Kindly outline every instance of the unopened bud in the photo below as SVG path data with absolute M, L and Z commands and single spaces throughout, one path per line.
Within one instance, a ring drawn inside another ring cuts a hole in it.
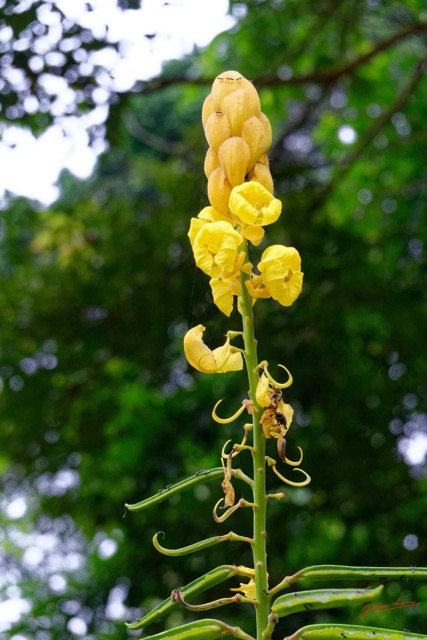
M 244 122 L 253 116 L 259 116 L 260 112 L 260 101 L 256 90 L 252 87 L 252 92 L 246 88 L 239 89 L 224 98 L 222 105 L 222 111 L 228 118 L 230 125 L 231 135 L 241 135 Z
M 208 197 L 211 204 L 216 210 L 223 214 L 228 214 L 228 204 L 231 192 L 231 186 L 226 177 L 224 170 L 220 166 L 210 174 L 208 181 Z
M 218 111 L 211 114 L 206 121 L 205 130 L 205 134 L 210 147 L 217 153 L 219 148 L 223 142 L 231 136 L 230 130 L 230 126 L 228 118 L 224 113 Z
M 248 144 L 241 137 L 233 136 L 222 143 L 218 151 L 218 158 L 228 180 L 232 187 L 236 186 L 244 182 L 245 177 L 247 173 L 251 154 Z
M 220 166 L 220 163 L 217 155 L 210 146 L 206 154 L 204 165 L 204 171 L 207 179 L 213 171 Z
M 259 159 L 261 155 L 265 154 L 267 147 L 267 140 L 264 127 L 260 119 L 256 116 L 253 116 L 245 121 L 242 128 L 242 138 L 248 143 L 250 150 L 249 170 L 251 170 Z
M 256 90 L 251 83 L 238 72 L 231 69 L 220 74 L 213 82 L 211 96 L 212 94 L 212 103 L 215 110 L 222 110 L 223 101 L 225 97 L 238 90 L 244 88 L 257 95 Z
M 269 168 L 263 164 L 258 162 L 253 169 L 249 174 L 249 180 L 254 181 L 260 183 L 264 187 L 272 194 L 274 190 L 274 185 L 272 177 Z

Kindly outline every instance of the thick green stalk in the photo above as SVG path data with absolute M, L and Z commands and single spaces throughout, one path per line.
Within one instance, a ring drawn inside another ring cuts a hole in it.
M 253 459 L 254 477 L 253 494 L 255 506 L 253 520 L 253 555 L 255 572 L 256 594 L 256 612 L 257 640 L 266 640 L 262 635 L 268 624 L 268 617 L 270 609 L 270 602 L 268 591 L 266 540 L 266 515 L 267 505 L 265 475 L 265 439 L 260 421 L 262 409 L 256 403 L 256 390 L 259 378 L 256 368 L 258 364 L 257 351 L 257 344 L 254 331 L 254 321 L 252 299 L 246 288 L 245 283 L 249 276 L 242 273 L 241 280 L 242 289 L 241 302 L 241 308 L 246 356 L 245 355 L 249 384 L 249 395 L 254 405 L 255 411 L 253 415 Z

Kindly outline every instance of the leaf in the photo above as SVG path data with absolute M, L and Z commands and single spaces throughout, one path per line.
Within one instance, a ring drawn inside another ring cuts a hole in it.
M 216 568 L 181 588 L 181 595 L 188 601 L 193 597 L 222 582 L 238 574 L 238 567 L 231 565 L 224 565 Z M 146 615 L 138 621 L 131 623 L 126 623 L 127 628 L 131 630 L 136 630 L 147 626 L 159 618 L 167 615 L 180 606 L 179 602 L 172 602 L 170 597 L 162 602 Z
M 277 598 L 272 607 L 272 612 L 280 617 L 284 617 L 302 611 L 317 610 L 351 605 L 351 604 L 369 601 L 379 596 L 383 588 L 382 585 L 374 589 L 327 589 L 308 591 L 303 591 L 284 595 Z
M 205 481 L 219 478 L 223 476 L 224 472 L 222 468 L 215 468 L 213 469 L 200 471 L 194 475 L 179 482 L 162 489 L 156 494 L 138 503 L 132 504 L 125 504 L 125 508 L 131 511 L 139 511 L 154 505 L 160 503 L 169 498 L 176 493 Z
M 301 628 L 291 636 L 287 636 L 284 640 L 342 640 L 347 638 L 350 640 L 425 640 L 426 636 L 420 634 L 370 627 L 354 625 L 342 625 L 338 626 L 329 624 L 319 624 L 317 625 L 311 625 Z

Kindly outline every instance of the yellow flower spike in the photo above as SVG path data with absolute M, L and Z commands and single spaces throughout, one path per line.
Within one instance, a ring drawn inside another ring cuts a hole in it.
M 300 446 L 296 447 L 299 449 L 300 453 L 300 457 L 298 461 L 293 461 L 289 460 L 285 455 L 284 462 L 290 466 L 295 467 L 299 466 L 300 465 L 303 459 L 303 452 Z
M 222 143 L 231 136 L 231 130 L 228 117 L 221 111 L 216 111 L 210 115 L 206 122 L 205 129 L 205 135 L 209 145 L 216 154 L 218 150 Z
M 267 139 L 264 126 L 258 116 L 253 116 L 245 121 L 242 127 L 242 137 L 248 144 L 250 151 L 250 160 L 248 170 L 251 170 L 259 160 L 260 156 L 266 153 L 268 148 L 267 143 Z
M 293 381 L 293 377 L 289 371 L 284 365 L 278 364 L 278 368 L 279 367 L 285 370 L 288 375 L 288 379 L 285 383 L 280 383 L 273 379 L 271 375 L 268 370 L 268 361 L 262 361 L 258 366 L 258 368 L 263 368 L 265 374 L 269 381 L 271 385 L 280 389 L 284 389 L 292 385 Z
M 223 99 L 221 107 L 222 112 L 228 117 L 230 128 L 231 136 L 237 135 L 241 135 L 244 123 L 246 121 L 253 116 L 259 116 L 261 109 L 259 96 L 251 84 L 252 90 L 247 87 L 238 90 L 230 94 Z
M 217 423 L 222 424 L 228 424 L 232 422 L 238 418 L 243 412 L 245 409 L 245 407 L 242 403 L 242 406 L 229 418 L 223 419 L 225 418 L 221 418 L 216 414 L 216 410 L 219 405 L 222 401 L 222 399 L 220 399 L 215 405 L 212 411 L 212 417 Z
M 295 248 L 278 245 L 272 245 L 266 249 L 262 255 L 258 268 L 261 273 L 262 282 L 272 297 L 283 306 L 290 306 L 296 299 L 302 290 L 303 274 L 300 270 L 301 268 L 301 260 L 298 252 Z
M 242 221 L 247 224 L 254 224 L 267 225 L 275 222 L 279 217 L 282 209 L 282 205 L 281 201 L 273 197 L 271 193 L 263 186 L 257 182 L 253 181 L 234 187 L 231 192 L 229 202 L 229 207 L 232 213 Z
M 213 207 L 219 211 L 222 215 L 227 215 L 229 211 L 228 205 L 232 188 L 226 177 L 226 175 L 222 167 L 219 167 L 213 170 L 208 179 L 208 186 L 207 188 L 209 201 Z
M 240 583 L 240 587 L 238 588 L 230 588 L 231 591 L 236 591 L 244 594 L 244 596 L 254 601 L 256 601 L 256 586 L 254 581 L 252 577 L 249 582 L 245 584 L 246 583 Z
M 210 374 L 241 370 L 243 367 L 243 361 L 241 353 L 234 352 L 234 348 L 230 344 L 228 337 L 224 345 L 212 351 L 203 341 L 203 334 L 205 327 L 201 325 L 197 326 L 189 330 L 184 337 L 184 351 L 189 364 L 199 371 Z
M 249 146 L 241 137 L 233 136 L 224 141 L 218 149 L 218 159 L 220 164 L 224 171 L 228 181 L 233 187 L 243 183 L 249 168 L 249 164 L 251 153 Z
M 210 146 L 205 156 L 204 167 L 204 171 L 207 179 L 213 171 L 221 165 L 219 161 L 218 156 Z
M 240 253 L 238 249 L 243 239 L 240 233 L 234 229 L 230 223 L 226 221 L 219 221 L 202 225 L 193 242 L 193 251 L 196 263 L 199 268 L 207 274 L 217 278 L 222 272 L 233 274 L 236 269 L 236 260 L 241 259 Z
M 249 173 L 248 176 L 249 180 L 260 183 L 269 193 L 273 194 L 274 189 L 274 185 L 272 176 L 270 171 L 268 167 L 260 162 L 257 162 L 254 167 Z

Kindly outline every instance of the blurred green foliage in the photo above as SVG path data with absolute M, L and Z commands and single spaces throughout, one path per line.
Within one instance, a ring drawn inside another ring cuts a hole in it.
M 425 454 L 427 435 L 427 393 L 425 341 L 427 275 L 425 249 L 427 241 L 426 118 L 427 17 L 423 1 L 231 1 L 236 27 L 216 37 L 206 50 L 169 64 L 162 77 L 146 83 L 141 92 L 117 95 L 107 125 L 109 147 L 93 177 L 83 184 L 64 174 L 62 199 L 45 212 L 17 198 L 1 213 L 0 296 L 0 392 L 2 565 L 9 572 L 0 581 L 2 599 L 18 597 L 32 601 L 33 610 L 3 632 L 5 640 L 19 634 L 44 640 L 67 638 L 72 634 L 92 638 L 121 638 L 125 632 L 121 621 L 136 618 L 157 599 L 218 564 L 251 562 L 239 545 L 219 546 L 185 560 L 159 557 L 149 542 L 155 531 L 165 530 L 167 547 L 179 546 L 212 535 L 211 509 L 222 489 L 210 484 L 147 513 L 123 515 L 123 502 L 134 502 L 199 469 L 217 466 L 222 443 L 237 432 L 214 424 L 209 413 L 219 396 L 231 411 L 246 393 L 245 380 L 237 375 L 202 377 L 189 370 L 182 354 L 182 338 L 188 326 L 203 322 L 213 347 L 231 325 L 213 306 L 206 277 L 195 269 L 186 235 L 190 219 L 207 203 L 203 161 L 206 146 L 198 114 L 213 77 L 230 67 L 254 80 L 275 133 L 270 164 L 284 212 L 267 240 L 296 246 L 303 258 L 304 291 L 292 309 L 256 302 L 261 357 L 290 367 L 295 381 L 286 398 L 296 409 L 296 420 L 288 436 L 289 457 L 302 445 L 312 482 L 308 488 L 287 490 L 284 503 L 270 505 L 269 561 L 272 583 L 306 565 L 322 563 L 401 566 L 426 565 L 427 513 Z M 383 602 L 418 600 L 422 605 L 405 610 L 369 614 L 365 623 L 422 633 L 426 631 L 427 587 L 393 583 L 387 587 Z M 277 638 L 303 624 L 327 621 L 358 622 L 360 610 L 304 614 L 278 627 Z M 220 534 L 236 528 L 244 535 L 250 526 L 244 513 L 240 522 L 215 527 Z M 248 611 L 228 610 L 223 616 L 236 622 Z M 181 612 L 165 622 L 168 626 L 191 619 Z

